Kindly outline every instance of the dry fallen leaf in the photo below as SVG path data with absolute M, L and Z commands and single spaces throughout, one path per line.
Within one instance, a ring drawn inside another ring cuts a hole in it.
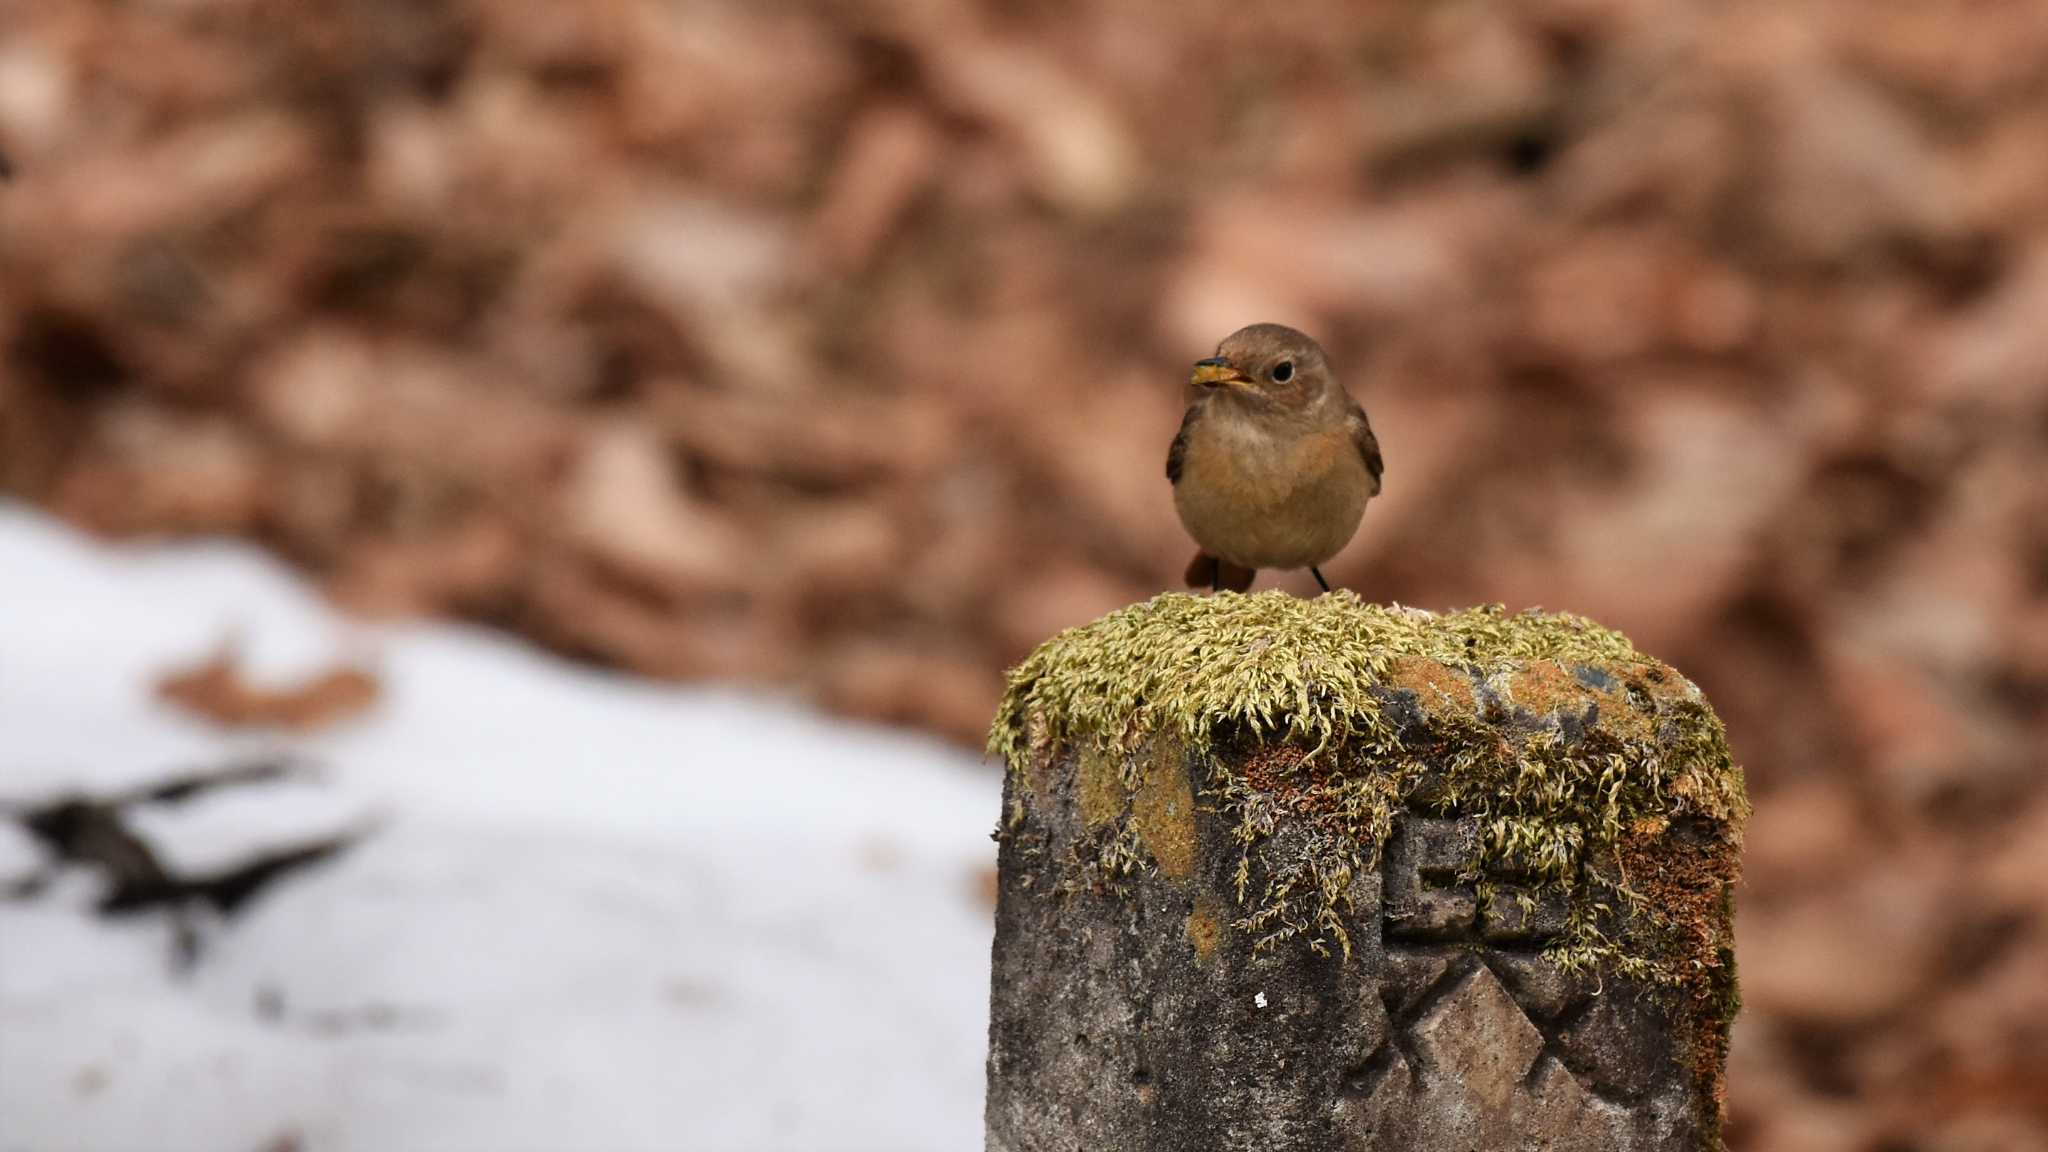
M 226 642 L 211 656 L 194 667 L 164 675 L 156 685 L 157 698 L 227 728 L 276 727 L 299 732 L 312 732 L 362 713 L 377 702 L 382 684 L 371 671 L 356 666 L 336 666 L 296 685 L 276 689 L 252 685 L 244 677 L 235 645 Z

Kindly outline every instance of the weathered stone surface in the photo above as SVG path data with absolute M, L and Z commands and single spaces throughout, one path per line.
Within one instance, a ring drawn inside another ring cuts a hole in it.
M 988 1123 L 990 1152 L 1255 1149 L 1550 1150 L 1557 1152 L 1677 1152 L 1706 1146 L 1713 1118 L 1702 1114 L 1695 1051 L 1678 1036 L 1681 1012 L 1670 993 L 1619 977 L 1566 974 L 1538 950 L 1558 928 L 1547 910 L 1523 919 L 1514 933 L 1489 932 L 1456 868 L 1469 859 L 1470 822 L 1405 815 L 1387 849 L 1378 883 L 1355 884 L 1350 957 L 1288 946 L 1255 954 L 1249 937 L 1227 922 L 1243 915 L 1232 885 L 1236 855 L 1226 823 L 1198 809 L 1185 878 L 1150 871 L 1127 877 L 1123 895 L 1061 889 L 1082 823 L 1076 801 L 1070 826 L 1023 829 L 1004 838 L 995 963 Z M 1516 907 L 1513 895 L 1497 895 L 1485 908 Z M 1416 909 L 1452 910 L 1422 919 Z
M 1568 803 L 1550 823 L 1527 824 L 1523 839 L 1503 841 L 1493 796 L 1475 793 L 1470 757 L 1514 755 L 1504 770 L 1552 774 L 1559 787 L 1633 788 L 1630 772 L 1685 756 L 1706 774 L 1726 755 L 1701 746 L 1698 713 L 1679 712 L 1637 682 L 1671 695 L 1691 688 L 1648 664 L 1564 663 L 1484 671 L 1416 657 L 1396 671 L 1412 686 L 1376 696 L 1405 706 L 1367 713 L 1395 735 L 1370 753 L 1313 765 L 1283 739 L 1229 734 L 1197 752 L 1158 732 L 1116 746 L 1073 739 L 1069 718 L 1019 709 L 1006 795 L 993 974 L 987 1134 L 989 1152 L 1229 1152 L 1233 1150 L 1681 1152 L 1719 1147 L 1719 1081 L 1733 986 L 1726 947 L 1739 803 L 1660 807 L 1650 789 L 1603 841 Z M 1381 795 L 1393 800 L 1383 822 L 1358 816 Z M 1117 715 L 1074 698 L 1068 715 Z M 1695 792 L 1715 777 L 1691 773 L 1680 787 Z M 1559 850 L 1571 852 L 1567 883 L 1555 865 Z M 1410 785 L 1376 793 L 1378 774 Z M 1037 736 L 1043 722 L 1069 739 Z M 1612 710 L 1595 718 L 1590 695 Z
M 1569 908 L 1561 894 L 1550 891 L 1529 892 L 1516 885 L 1501 884 L 1485 901 L 1479 912 L 1479 935 L 1489 943 L 1509 945 L 1532 942 L 1548 942 L 1565 932 Z

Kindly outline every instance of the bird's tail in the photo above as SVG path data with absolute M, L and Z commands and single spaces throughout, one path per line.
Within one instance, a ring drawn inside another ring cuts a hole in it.
M 1256 575 L 1255 569 L 1241 567 L 1203 552 L 1198 552 L 1188 565 L 1184 577 L 1185 583 L 1192 588 L 1225 589 L 1242 593 L 1250 588 Z

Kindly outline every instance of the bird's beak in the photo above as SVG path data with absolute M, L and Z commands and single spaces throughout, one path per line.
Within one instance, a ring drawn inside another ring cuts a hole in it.
M 1250 386 L 1252 381 L 1242 373 L 1227 359 L 1220 357 L 1213 357 L 1197 361 L 1193 366 L 1192 383 L 1198 386 L 1242 388 Z

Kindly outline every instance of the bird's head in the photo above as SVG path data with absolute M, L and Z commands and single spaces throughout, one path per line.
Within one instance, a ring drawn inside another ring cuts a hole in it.
M 1336 388 L 1324 352 L 1314 339 L 1299 331 L 1279 324 L 1261 323 L 1243 328 L 1223 339 L 1213 356 L 1194 363 L 1190 389 L 1196 394 L 1223 394 L 1257 407 L 1297 411 L 1311 410 Z

